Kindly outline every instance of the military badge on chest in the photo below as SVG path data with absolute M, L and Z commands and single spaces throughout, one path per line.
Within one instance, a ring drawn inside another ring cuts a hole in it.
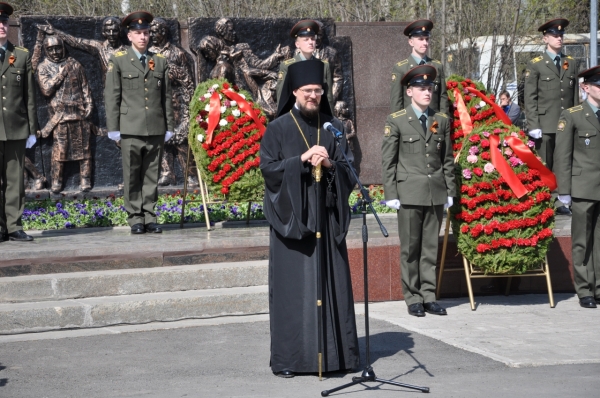
M 158 87 L 161 87 L 161 81 L 160 78 L 157 82 Z

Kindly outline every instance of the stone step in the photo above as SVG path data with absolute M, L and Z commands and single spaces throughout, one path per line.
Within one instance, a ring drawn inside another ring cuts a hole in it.
M 0 303 L 16 303 L 63 300 L 95 297 L 129 295 L 152 293 L 255 286 L 267 284 L 268 264 L 266 260 L 257 261 L 218 263 L 150 268 L 142 268 L 79 272 L 56 274 L 23 276 L 0 278 Z
M 66 329 L 90 328 L 129 324 L 140 324 L 152 322 L 165 322 L 189 319 L 239 315 L 263 314 L 268 312 L 268 286 L 258 286 L 152 293 L 39 302 L 0 304 L 0 335 L 5 335 Z

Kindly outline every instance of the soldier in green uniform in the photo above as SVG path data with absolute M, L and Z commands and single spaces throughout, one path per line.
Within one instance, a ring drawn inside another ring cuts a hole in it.
M 33 146 L 36 141 L 35 134 L 38 130 L 35 99 L 34 79 L 30 55 L 27 49 L 20 47 L 16 47 L 8 41 L 9 17 L 13 11 L 13 7 L 6 3 L 0 3 L 0 73 L 2 81 L 0 87 L 0 190 L 0 242 L 8 240 L 23 241 L 30 241 L 34 239 L 23 231 L 21 217 L 24 210 L 25 198 L 24 175 L 25 149 Z
M 401 84 L 407 87 L 407 93 L 412 102 L 406 108 L 387 116 L 382 147 L 383 177 L 386 205 L 398 211 L 398 227 L 401 246 L 401 264 L 402 288 L 409 314 L 416 316 L 425 316 L 425 312 L 438 315 L 446 315 L 446 310 L 435 302 L 436 272 L 435 273 L 438 250 L 438 241 L 443 209 L 452 205 L 456 190 L 452 149 L 450 139 L 450 123 L 447 115 L 430 108 L 436 76 L 436 67 L 429 65 L 421 65 L 410 70 L 401 79 Z
M 158 196 L 158 183 L 163 145 L 172 135 L 174 119 L 168 64 L 165 56 L 148 51 L 150 23 L 154 17 L 149 13 L 140 11 L 129 14 L 121 24 L 128 29 L 128 37 L 132 44 L 126 51 L 119 51 L 112 55 L 108 66 L 105 89 L 105 103 L 109 138 L 116 140 L 121 139 L 124 180 L 124 197 L 128 220 L 132 234 L 141 234 L 146 232 L 161 233 L 161 229 L 156 223 L 156 215 L 154 209 Z
M 574 283 L 581 307 L 595 309 L 600 302 L 600 141 L 600 66 L 579 73 L 579 77 L 583 77 L 582 89 L 587 93 L 587 99 L 582 104 L 562 111 L 556 129 L 556 148 L 554 154 L 554 171 L 557 177 L 559 200 L 566 205 L 572 203 L 572 254 L 574 273 Z
M 412 52 L 410 56 L 394 65 L 392 73 L 392 80 L 390 98 L 390 111 L 393 113 L 406 108 L 411 104 L 411 100 L 406 92 L 407 87 L 403 86 L 400 79 L 411 69 L 418 65 L 428 64 L 435 66 L 437 73 L 436 78 L 433 84 L 433 96 L 429 107 L 437 112 L 448 113 L 448 102 L 444 70 L 441 62 L 428 57 L 427 54 L 430 42 L 430 33 L 433 28 L 433 23 L 429 20 L 418 20 L 408 25 L 404 31 L 404 35 L 408 36 L 408 43 L 412 48 Z
M 276 90 L 278 106 L 279 105 L 281 94 L 288 68 L 293 63 L 312 59 L 316 44 L 316 36 L 319 32 L 319 26 L 316 21 L 308 19 L 300 21 L 294 25 L 289 34 L 295 41 L 296 48 L 300 51 L 294 57 L 284 61 L 280 65 Z M 335 103 L 332 90 L 333 84 L 333 79 L 330 66 L 327 60 L 322 59 L 324 66 L 324 77 L 323 88 L 327 95 L 327 99 L 331 110 L 335 108 Z
M 537 31 L 542 32 L 546 50 L 542 55 L 529 61 L 525 73 L 524 102 L 527 121 L 530 136 L 536 140 L 536 149 L 549 169 L 553 171 L 553 161 L 555 146 L 556 128 L 561 112 L 578 104 L 579 98 L 576 61 L 571 57 L 561 53 L 565 28 L 570 24 L 567 19 L 554 19 L 540 26 Z M 561 214 L 571 214 L 570 210 L 557 201 L 556 213 Z

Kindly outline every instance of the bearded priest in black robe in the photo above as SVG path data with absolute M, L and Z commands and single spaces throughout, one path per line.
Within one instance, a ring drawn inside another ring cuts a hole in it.
M 295 373 L 313 373 L 318 371 L 318 323 L 317 290 L 321 288 L 322 308 L 322 371 L 327 372 L 348 370 L 358 367 L 360 361 L 350 272 L 345 239 L 350 221 L 349 196 L 354 184 L 350 176 L 349 167 L 340 151 L 344 151 L 349 159 L 353 160 L 345 138 L 340 139 L 341 147 L 337 147 L 333 135 L 322 127 L 327 121 L 343 132 L 343 124 L 332 116 L 327 100 L 323 98 L 323 63 L 319 60 L 311 60 L 291 65 L 286 76 L 276 119 L 269 124 L 261 143 L 260 166 L 266 185 L 264 212 L 270 225 L 269 292 L 271 347 L 270 367 L 275 374 L 282 377 L 293 377 Z M 321 244 L 321 286 L 317 286 L 317 247 L 316 226 L 317 216 L 320 220 Z M 320 164 L 324 175 L 318 184 L 313 178 L 312 170 Z M 317 215 L 317 196 L 320 200 Z

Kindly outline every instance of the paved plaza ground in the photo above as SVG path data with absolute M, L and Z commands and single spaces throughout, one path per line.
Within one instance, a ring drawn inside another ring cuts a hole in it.
M 274 377 L 269 368 L 269 333 L 268 314 L 152 324 L 5 336 L 0 336 L 0 397 L 87 397 L 318 397 L 321 391 L 350 381 L 353 374 L 331 374 L 320 382 L 314 374 L 285 379 Z M 546 295 L 531 295 L 479 298 L 477 311 L 472 312 L 466 299 L 441 300 L 450 313 L 447 317 L 426 316 L 420 319 L 408 316 L 403 301 L 371 304 L 371 358 L 378 377 L 430 387 L 430 395 L 443 397 L 596 397 L 600 388 L 600 341 L 597 337 L 600 323 L 600 310 L 581 310 L 574 295 L 558 294 L 556 309 L 549 308 Z M 422 393 L 377 383 L 370 383 L 335 393 L 330 396 L 361 397 L 416 397 Z M 362 362 L 365 358 L 363 305 L 356 304 Z

